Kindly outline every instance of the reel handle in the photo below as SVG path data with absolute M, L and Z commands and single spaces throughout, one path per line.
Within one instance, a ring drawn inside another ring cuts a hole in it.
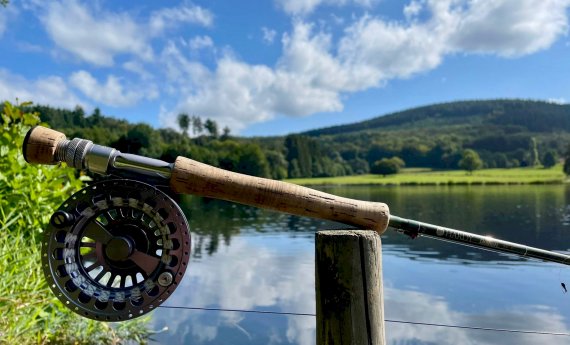
M 366 229 L 371 229 L 381 234 L 386 230 L 389 220 L 389 207 L 383 203 L 363 201 L 341 197 L 293 184 L 269 179 L 251 176 L 228 171 L 183 157 L 178 157 L 175 162 L 170 180 L 170 188 L 177 193 L 198 195 L 235 202 L 248 205 L 297 215 L 330 220 L 357 226 Z
M 168 181 L 171 189 L 177 193 L 190 194 L 220 199 L 297 215 L 330 220 L 374 230 L 381 235 L 387 228 L 390 217 L 388 206 L 383 203 L 363 201 L 341 197 L 289 183 L 236 173 L 214 167 L 183 157 L 178 157 L 174 164 L 131 154 L 124 154 L 114 149 L 93 144 L 90 140 L 78 139 L 68 140 L 63 133 L 42 127 L 36 126 L 29 131 L 24 141 L 23 153 L 27 162 L 41 164 L 54 164 L 64 161 L 70 166 L 80 169 L 86 169 L 95 173 L 158 178 L 162 181 Z

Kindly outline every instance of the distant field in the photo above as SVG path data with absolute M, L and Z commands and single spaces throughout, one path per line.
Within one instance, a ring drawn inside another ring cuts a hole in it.
M 329 184 L 344 185 L 427 185 L 480 184 L 540 184 L 561 183 L 565 182 L 565 176 L 560 165 L 548 169 L 542 168 L 485 169 L 476 171 L 469 175 L 464 171 L 459 170 L 441 171 L 434 171 L 427 169 L 405 169 L 401 173 L 384 177 L 377 175 L 364 175 L 321 178 L 311 178 L 289 179 L 285 181 L 302 185 L 325 185 Z

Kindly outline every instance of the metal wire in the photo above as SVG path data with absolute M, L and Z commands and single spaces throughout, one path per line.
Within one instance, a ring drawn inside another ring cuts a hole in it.
M 453 328 L 473 330 L 486 331 L 501 332 L 516 333 L 542 335 L 563 336 L 570 336 L 570 333 L 529 330 L 505 329 L 500 328 L 482 327 L 458 325 L 453 325 L 433 323 L 420 322 L 399 320 L 385 319 L 385 322 L 389 323 L 393 323 L 414 325 L 436 327 Z M 170 306 L 161 305 L 157 308 L 193 310 L 208 311 L 216 311 L 235 312 L 278 315 L 299 316 L 307 316 L 316 317 L 316 314 L 308 313 L 283 312 L 273 311 L 252 310 L 236 309 L 213 308 L 197 307 Z

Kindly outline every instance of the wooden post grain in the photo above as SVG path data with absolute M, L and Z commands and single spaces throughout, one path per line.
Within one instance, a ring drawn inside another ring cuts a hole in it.
M 316 293 L 317 323 L 316 328 L 317 344 L 337 345 L 348 344 L 385 345 L 385 339 L 382 275 L 381 240 L 379 235 L 373 231 L 362 231 L 343 230 L 339 231 L 321 231 L 316 233 Z

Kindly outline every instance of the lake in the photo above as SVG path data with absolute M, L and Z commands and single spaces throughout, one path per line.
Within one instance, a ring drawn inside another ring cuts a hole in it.
M 570 332 L 570 293 L 564 293 L 561 282 L 570 287 L 570 270 L 563 265 L 528 260 L 422 237 L 413 239 L 389 229 L 383 236 L 383 271 L 385 298 L 385 316 L 387 320 L 420 322 L 479 327 L 558 332 Z M 193 246 L 192 258 L 184 280 L 164 306 L 315 314 L 314 273 L 314 235 L 317 230 L 349 228 L 341 224 L 281 214 L 225 202 L 184 196 L 181 203 L 190 223 Z M 323 191 L 347 197 L 387 203 L 394 215 L 459 229 L 555 251 L 566 252 L 570 247 L 570 185 L 532 185 L 526 186 L 324 187 Z M 152 337 L 161 344 L 315 344 L 315 316 L 250 313 L 235 311 L 158 308 L 152 315 L 151 329 L 169 328 Z M 569 344 L 570 337 L 449 328 L 386 322 L 386 337 L 389 344 Z

